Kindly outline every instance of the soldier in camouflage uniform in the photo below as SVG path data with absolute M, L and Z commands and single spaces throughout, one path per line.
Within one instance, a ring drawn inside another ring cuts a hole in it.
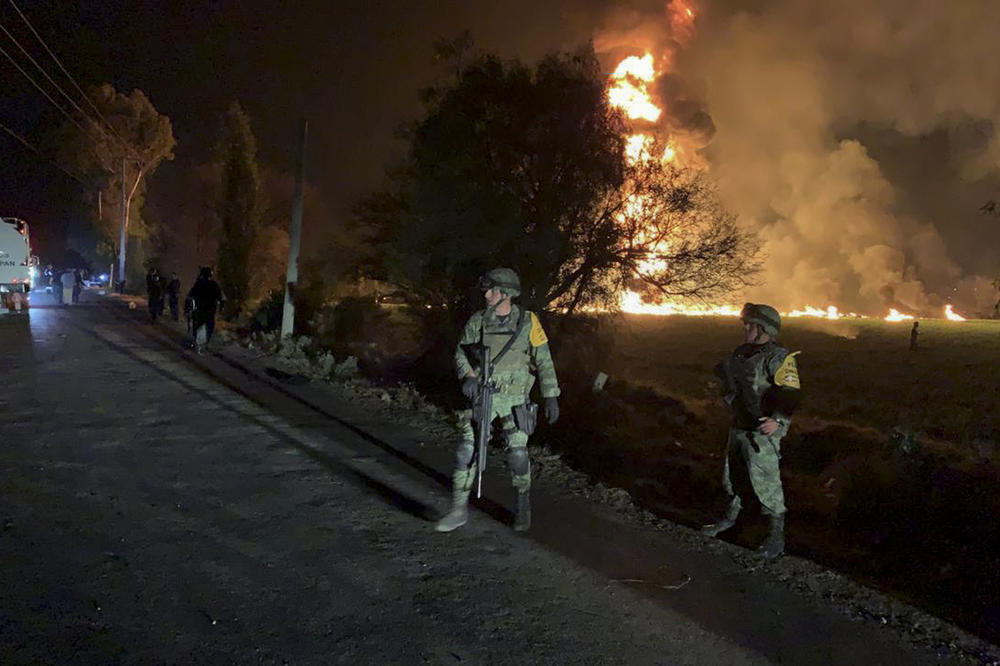
M 754 493 L 769 521 L 769 533 L 758 551 L 767 558 L 777 557 L 784 552 L 784 519 L 786 510 L 780 472 L 780 441 L 788 430 L 790 417 L 799 401 L 800 383 L 795 357 L 799 352 L 791 353 L 775 341 L 781 325 L 780 316 L 775 309 L 767 305 L 746 303 L 741 314 L 745 335 L 745 343 L 736 348 L 730 356 L 716 367 L 716 372 L 724 381 L 727 393 L 726 400 L 733 410 L 734 420 L 729 432 L 723 478 L 723 485 L 731 500 L 726 514 L 719 522 L 703 527 L 703 533 L 714 536 L 734 526 L 743 503 L 735 491 L 732 475 L 736 466 L 746 470 Z
M 498 421 L 506 444 L 513 485 L 517 491 L 517 510 L 514 529 L 522 532 L 530 527 L 530 460 L 526 445 L 534 424 L 519 421 L 533 421 L 534 410 L 529 407 L 529 394 L 537 376 L 548 422 L 553 424 L 559 417 L 558 398 L 560 391 L 546 335 L 536 314 L 512 303 L 512 299 L 521 293 L 518 275 L 510 268 L 496 268 L 480 278 L 479 287 L 483 290 L 487 308 L 473 314 L 465 326 L 455 353 L 457 372 L 465 397 L 474 401 L 479 389 L 477 360 L 467 354 L 472 345 L 482 344 L 489 348 L 490 357 L 496 359 L 492 368 L 493 384 L 497 390 L 492 399 L 492 422 Z M 466 412 L 462 421 L 461 438 L 453 479 L 453 504 L 451 510 L 437 523 L 436 530 L 444 532 L 451 531 L 465 524 L 468 518 L 468 498 L 476 476 L 475 433 L 471 412 Z M 512 336 L 513 340 L 507 351 L 497 358 Z

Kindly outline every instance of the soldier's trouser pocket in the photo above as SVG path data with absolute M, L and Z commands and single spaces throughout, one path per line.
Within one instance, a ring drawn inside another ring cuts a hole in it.
M 538 411 L 538 405 L 530 402 L 525 404 L 512 407 L 514 419 L 518 429 L 529 436 L 535 431 L 537 425 Z

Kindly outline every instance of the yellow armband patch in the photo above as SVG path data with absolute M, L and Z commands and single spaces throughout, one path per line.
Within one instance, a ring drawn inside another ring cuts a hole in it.
M 547 343 L 548 339 L 537 316 L 532 312 L 530 313 L 531 323 L 531 327 L 529 335 L 530 344 L 534 347 L 537 347 Z
M 795 358 L 800 352 L 796 352 L 788 354 L 775 374 L 774 379 L 774 385 L 797 389 L 800 389 L 800 380 L 796 363 Z

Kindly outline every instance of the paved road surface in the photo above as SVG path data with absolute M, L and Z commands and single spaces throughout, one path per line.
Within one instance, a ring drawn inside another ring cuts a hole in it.
M 36 293 L 30 317 L 0 316 L 0 522 L 0 663 L 458 663 L 563 664 L 934 663 L 934 655 L 908 649 L 889 636 L 778 592 L 772 601 L 758 582 L 698 571 L 697 582 L 680 591 L 641 595 L 607 575 L 635 559 L 637 569 L 650 570 L 667 545 L 609 524 L 609 519 L 553 497 L 549 509 L 538 511 L 534 531 L 524 537 L 483 513 L 454 535 L 437 535 L 430 524 L 445 494 L 438 474 L 385 456 L 366 439 L 325 419 L 262 408 L 250 391 L 234 391 L 204 372 L 215 360 L 197 361 L 94 301 L 70 308 L 45 307 L 45 297 Z M 689 572 L 712 564 L 690 562 Z

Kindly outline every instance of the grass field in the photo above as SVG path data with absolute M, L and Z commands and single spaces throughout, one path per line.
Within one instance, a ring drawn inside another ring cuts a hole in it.
M 996 642 L 1000 639 L 1000 587 L 994 574 L 1000 564 L 1000 464 L 995 447 L 998 437 L 1000 321 L 921 321 L 918 350 L 909 351 L 910 321 L 788 319 L 780 339 L 789 349 L 802 351 L 798 360 L 805 398 L 782 445 L 782 465 L 789 510 L 789 541 L 792 551 L 828 564 L 954 620 Z M 558 367 L 565 380 L 564 412 L 567 423 L 541 433 L 540 438 L 598 481 L 626 488 L 644 507 L 680 522 L 696 525 L 713 517 L 723 506 L 720 481 L 725 434 L 730 419 L 711 368 L 742 341 L 742 327 L 735 318 L 627 316 L 594 320 L 552 336 Z M 762 526 L 749 524 L 728 537 L 755 547 Z M 590 392 L 589 383 L 598 369 L 611 376 L 604 394 Z

